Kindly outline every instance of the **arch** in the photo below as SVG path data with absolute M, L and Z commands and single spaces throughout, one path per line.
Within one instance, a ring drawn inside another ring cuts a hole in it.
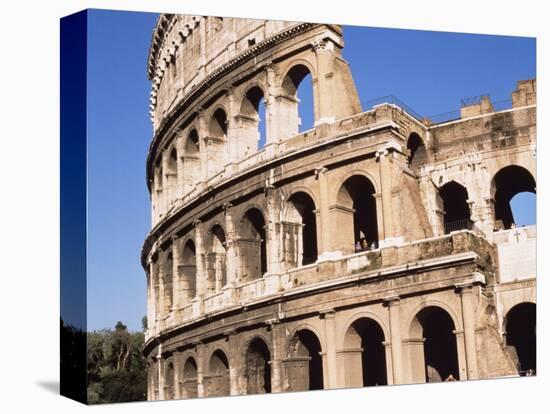
M 250 341 L 247 348 L 245 358 L 245 375 L 247 391 L 247 394 L 262 394 L 271 392 L 271 370 L 270 366 L 271 360 L 271 353 L 265 341 L 256 335 Z
M 349 326 L 346 331 L 344 337 L 344 348 L 346 353 L 346 357 L 344 361 L 344 370 L 346 377 L 347 385 L 354 386 L 365 386 L 388 385 L 385 347 L 384 343 L 386 338 L 382 326 L 375 320 L 369 317 L 363 316 L 355 319 Z
M 229 374 L 229 362 L 225 353 L 220 349 L 216 349 L 210 356 L 208 367 L 208 374 L 206 378 L 206 388 L 208 396 L 228 396 L 230 391 Z
M 241 265 L 240 272 L 243 281 L 249 281 L 260 278 L 267 272 L 267 248 L 266 223 L 263 212 L 257 208 L 253 207 L 247 210 L 240 221 L 239 232 L 239 236 L 236 243 L 241 259 L 240 264 Z
M 491 185 L 491 189 L 495 204 L 494 207 L 495 229 L 501 228 L 508 229 L 512 227 L 515 223 L 515 219 L 510 202 L 515 196 L 521 193 L 529 193 L 536 194 L 536 182 L 532 174 L 526 168 L 516 165 L 509 165 L 499 170 L 493 178 Z
M 413 382 L 441 382 L 452 378 L 459 379 L 458 356 L 457 342 L 454 332 L 457 326 L 452 315 L 440 306 L 428 305 L 416 313 L 409 326 L 409 348 Z
M 165 399 L 169 400 L 173 400 L 175 397 L 175 390 L 174 386 L 175 382 L 175 374 L 173 362 L 169 362 L 165 374 L 165 378 L 164 391 Z
M 210 293 L 220 291 L 223 286 L 227 283 L 226 260 L 226 250 L 227 248 L 225 232 L 223 228 L 220 224 L 214 224 L 210 229 L 208 236 L 207 252 L 207 256 L 206 260 L 207 264 L 206 268 L 207 276 L 207 292 Z
M 258 84 L 254 84 L 247 89 L 242 98 L 240 109 L 240 113 L 237 118 L 239 126 L 239 132 L 238 134 L 242 150 L 243 150 L 242 156 L 246 156 L 264 147 L 266 143 L 267 130 L 266 127 L 266 117 L 265 94 L 264 90 Z
M 180 275 L 182 283 L 180 287 L 183 295 L 187 302 L 191 301 L 195 297 L 196 293 L 196 247 L 194 241 L 190 238 L 186 240 L 183 246 L 181 257 L 180 271 Z
M 214 110 L 210 119 L 209 126 L 209 131 L 210 137 L 226 140 L 227 139 L 228 125 L 228 120 L 227 113 L 224 108 L 221 106 Z
M 318 256 L 317 239 L 317 235 L 316 208 L 315 203 L 310 195 L 303 191 L 293 192 L 286 202 L 286 218 L 283 224 L 283 232 L 288 236 L 284 238 L 284 250 L 286 262 L 292 267 L 305 265 L 316 262 Z
M 507 348 L 512 357 L 516 362 L 518 373 L 523 376 L 536 374 L 536 304 L 529 302 L 522 302 L 512 307 L 507 313 L 504 319 L 503 325 L 506 336 L 506 342 Z
M 197 382 L 198 370 L 196 361 L 194 357 L 190 356 L 185 360 L 183 367 L 182 378 L 182 389 L 184 398 L 196 398 L 198 395 L 198 387 Z
M 281 87 L 282 95 L 286 98 L 280 102 L 279 109 L 281 111 L 282 119 L 285 119 L 285 124 L 286 130 L 283 136 L 290 136 L 305 130 L 312 128 L 316 120 L 315 111 L 316 103 L 314 98 L 313 83 L 313 72 L 309 64 L 303 61 L 293 63 L 282 78 Z M 303 122 L 305 118 L 311 120 L 308 122 Z M 306 78 L 310 79 L 307 82 Z
M 413 169 L 417 169 L 428 161 L 427 151 L 423 140 L 415 131 L 409 135 L 407 142 L 408 158 L 408 162 L 409 166 Z
M 337 203 L 333 209 L 333 215 L 338 229 L 340 230 L 341 244 L 340 248 L 347 253 L 375 248 L 378 248 L 378 230 L 376 202 L 374 195 L 376 191 L 374 185 L 368 178 L 363 175 L 352 175 L 343 182 L 338 191 L 336 199 Z
M 470 208 L 468 202 L 468 193 L 466 188 L 455 181 L 451 181 L 440 187 L 438 201 L 442 210 L 444 211 L 443 218 L 443 227 L 446 234 L 455 231 L 465 229 L 471 229 L 473 224 L 470 218 Z
M 200 180 L 201 169 L 200 160 L 200 142 L 198 133 L 196 129 L 192 128 L 185 139 L 183 153 L 183 181 L 184 193 L 189 192 Z
M 321 343 L 316 333 L 309 329 L 305 328 L 303 329 L 297 329 L 291 337 L 288 348 L 288 357 L 284 362 L 285 367 L 289 381 L 290 390 L 296 391 L 324 389 L 323 363 L 321 354 L 322 350 Z

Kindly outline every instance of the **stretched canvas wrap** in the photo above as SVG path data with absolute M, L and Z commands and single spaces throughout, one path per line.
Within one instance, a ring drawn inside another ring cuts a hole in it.
M 87 10 L 61 19 L 61 394 L 85 403 L 180 399 L 529 376 L 536 375 L 536 105 L 535 38 L 388 29 L 263 19 Z

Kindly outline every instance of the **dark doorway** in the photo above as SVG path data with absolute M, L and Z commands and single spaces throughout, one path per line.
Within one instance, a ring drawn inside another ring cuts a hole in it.
M 271 380 L 270 357 L 270 353 L 268 348 L 264 341 L 259 338 L 256 338 L 251 341 L 246 354 L 246 368 L 247 390 L 247 394 L 262 394 L 271 392 Z
M 242 256 L 246 263 L 244 271 L 247 275 L 248 280 L 260 278 L 263 274 L 267 272 L 267 255 L 266 240 L 265 221 L 262 213 L 258 209 L 254 208 L 247 211 L 243 219 L 241 230 L 241 234 L 243 238 L 240 243 L 243 247 L 244 251 Z
M 303 226 L 301 234 L 302 244 L 302 256 L 301 265 L 305 265 L 316 262 L 318 256 L 317 245 L 317 238 L 316 217 L 315 206 L 314 202 L 310 196 L 303 192 L 297 192 L 290 197 L 289 201 L 293 207 L 291 215 L 293 220 L 300 222 Z
M 346 338 L 346 342 L 348 346 L 360 346 L 361 352 L 361 359 L 363 382 L 363 386 L 387 385 L 386 360 L 384 342 L 384 334 L 379 324 L 371 318 L 360 318 L 352 324 Z
M 423 350 L 424 358 L 424 371 L 426 382 L 440 382 L 449 379 L 451 375 L 455 380 L 459 380 L 458 358 L 454 324 L 451 318 L 446 311 L 437 307 L 431 306 L 420 311 L 413 322 L 413 338 L 422 337 L 424 341 Z M 413 356 L 413 358 L 420 355 Z
M 409 152 L 408 162 L 410 167 L 414 169 L 418 168 L 427 162 L 427 154 L 425 146 L 423 141 L 418 134 L 412 133 L 409 137 L 407 144 L 407 148 Z
M 470 219 L 470 209 L 467 201 L 468 199 L 468 194 L 466 188 L 454 181 L 452 181 L 440 187 L 439 194 L 443 202 L 444 218 L 444 225 L 445 233 L 447 234 L 453 231 L 472 228 L 472 223 Z
M 307 372 L 302 373 L 306 378 L 297 379 L 299 383 L 293 385 L 293 390 L 318 390 L 324 388 L 323 379 L 323 366 L 321 352 L 321 345 L 316 335 L 312 331 L 305 329 L 297 332 L 294 337 L 292 343 L 293 353 L 292 351 L 292 356 L 296 358 L 304 358 L 308 360 L 307 367 Z
M 514 348 L 516 354 L 518 359 L 518 372 L 522 375 L 531 375 L 536 373 L 536 305 L 532 303 L 522 303 L 513 307 L 508 313 L 506 317 L 506 340 L 507 346 Z

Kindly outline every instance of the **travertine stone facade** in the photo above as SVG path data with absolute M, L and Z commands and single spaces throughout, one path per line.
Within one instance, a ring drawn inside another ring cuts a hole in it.
M 400 106 L 388 102 L 363 112 L 347 62 L 342 58 L 343 28 L 335 25 L 194 16 L 161 15 L 153 35 L 147 70 L 153 84 L 150 107 L 154 133 L 147 161 L 147 178 L 152 200 L 152 229 L 142 249 L 142 263 L 147 275 L 148 327 L 144 349 L 149 365 L 148 399 L 164 399 L 440 381 L 453 377 L 461 380 L 513 375 L 534 370 L 535 278 L 536 227 L 515 228 L 509 202 L 517 192 L 536 192 L 536 81 L 519 81 L 511 109 L 496 111 L 487 97 L 463 106 L 459 119 L 440 124 L 418 119 Z M 315 128 L 301 133 L 297 88 L 308 73 L 312 77 Z M 259 103 L 265 102 L 266 144 L 260 149 Z

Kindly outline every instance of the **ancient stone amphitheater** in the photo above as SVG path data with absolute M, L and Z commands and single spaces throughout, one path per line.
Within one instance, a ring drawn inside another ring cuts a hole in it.
M 141 258 L 147 277 L 148 327 L 143 351 L 148 361 L 148 398 L 152 400 L 486 378 L 535 374 L 536 226 L 516 227 L 509 200 L 520 192 L 536 192 L 536 81 L 519 81 L 508 107 L 500 109 L 486 97 L 464 103 L 458 115 L 444 122 L 420 117 L 393 98 L 363 110 L 347 62 L 342 58 L 343 30 L 338 25 L 163 14 L 157 21 L 150 48 L 147 72 L 152 82 L 150 113 L 154 128 L 146 169 L 152 204 L 152 229 L 144 242 Z M 309 74 L 312 79 L 314 127 L 300 133 L 298 86 Z M 260 105 L 265 106 L 265 143 L 260 144 Z

